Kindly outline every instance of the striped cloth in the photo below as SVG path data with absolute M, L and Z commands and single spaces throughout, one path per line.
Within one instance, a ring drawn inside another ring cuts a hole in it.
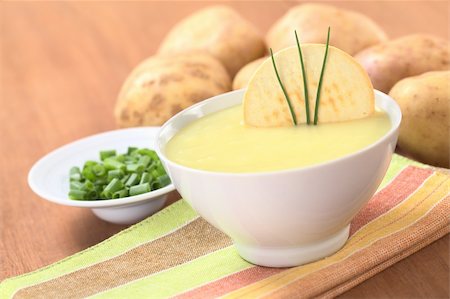
M 377 193 L 352 221 L 350 238 L 344 247 L 334 255 L 310 264 L 293 268 L 267 268 L 252 265 L 240 258 L 228 237 L 208 224 L 193 211 L 186 202 L 181 200 L 153 216 L 131 227 L 95 246 L 42 269 L 3 281 L 0 285 L 0 297 L 5 298 L 75 298 L 82 297 L 109 298 L 141 297 L 162 298 L 170 297 L 181 298 L 209 298 L 222 296 L 226 298 L 259 297 L 281 298 L 298 297 L 332 297 L 342 293 L 434 241 L 449 233 L 450 216 L 450 177 L 448 173 L 427 167 L 395 155 L 387 174 Z

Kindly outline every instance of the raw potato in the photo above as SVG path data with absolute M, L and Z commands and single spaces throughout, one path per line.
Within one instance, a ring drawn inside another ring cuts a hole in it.
M 153 56 L 144 61 L 134 69 L 125 82 L 119 95 L 115 110 L 115 116 L 117 124 L 122 127 L 153 125 L 160 125 L 181 110 L 201 100 L 229 91 L 231 87 L 231 80 L 227 72 L 220 62 L 208 54 L 202 53 L 186 53 L 174 56 Z
M 187 50 L 202 50 L 207 51 L 212 55 L 221 61 L 228 71 L 232 78 L 240 68 L 246 64 L 262 56 L 267 52 L 263 38 L 258 32 L 254 26 L 244 19 L 233 10 L 225 6 L 213 6 L 201 10 L 189 16 L 176 24 L 163 41 L 159 49 L 159 53 L 174 53 L 183 52 Z
M 398 82 L 392 89 L 389 94 L 395 99 L 401 108 L 403 116 L 400 128 L 400 133 L 398 143 L 399 147 L 408 154 L 421 161 L 432 165 L 449 168 L 449 162 L 450 150 L 449 146 L 450 134 L 450 71 L 440 71 L 438 72 L 430 72 L 417 76 L 404 79 Z
M 292 8 L 270 28 L 266 36 L 266 43 L 276 51 L 296 44 L 294 32 L 296 29 L 301 43 L 326 43 L 327 30 L 330 25 L 331 29 L 331 37 L 330 44 L 352 55 L 365 48 L 387 40 L 387 36 L 380 27 L 365 15 L 352 11 L 338 8 L 330 5 L 320 4 L 302 4 Z
M 259 66 L 267 59 L 267 57 L 263 57 L 251 62 L 243 67 L 239 71 L 236 75 L 233 80 L 232 89 L 235 90 L 239 89 L 244 88 L 246 87 L 250 79 Z
M 404 78 L 421 74 L 425 72 L 445 70 L 449 69 L 450 43 L 446 40 L 436 37 L 428 35 L 415 34 L 403 37 L 384 43 L 372 47 L 364 50 L 354 57 L 361 63 L 368 73 L 372 81 L 374 88 L 387 93 L 395 83 Z
M 374 110 L 374 92 L 369 78 L 364 70 L 351 56 L 335 47 L 330 46 L 322 85 L 318 119 L 320 123 L 357 119 L 369 116 Z M 292 126 L 293 123 L 288 105 L 276 76 L 271 59 L 266 59 L 250 80 L 243 100 L 245 124 L 258 127 L 269 127 Z M 306 123 L 306 114 L 302 71 L 297 46 L 282 50 L 274 55 L 278 71 L 294 108 L 299 123 Z M 315 101 L 325 49 L 325 44 L 303 44 L 302 49 L 306 71 L 309 95 L 311 121 L 314 115 Z

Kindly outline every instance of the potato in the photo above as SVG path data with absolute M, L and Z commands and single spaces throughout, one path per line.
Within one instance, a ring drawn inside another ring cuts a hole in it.
M 405 78 L 394 85 L 389 94 L 396 100 L 402 111 L 403 117 L 400 129 L 398 144 L 399 148 L 407 154 L 420 161 L 436 166 L 449 168 L 449 162 L 450 150 L 449 146 L 450 134 L 450 90 L 449 86 L 450 78 L 450 71 L 439 71 L 435 72 L 430 72 L 417 76 Z
M 240 89 L 246 87 L 250 79 L 259 66 L 267 59 L 267 57 L 263 57 L 249 63 L 239 70 L 239 71 L 233 79 L 232 88 L 234 90 Z
M 244 19 L 233 10 L 225 6 L 218 6 L 212 6 L 201 10 L 187 17 L 174 26 L 162 43 L 159 49 L 159 53 L 177 53 L 189 50 L 205 50 L 222 62 L 232 78 L 240 68 L 246 64 L 262 56 L 267 52 L 263 38 L 259 33 L 254 26 Z
M 326 43 L 327 30 L 330 25 L 331 29 L 331 37 L 330 44 L 352 55 L 365 48 L 387 40 L 387 36 L 381 28 L 369 18 L 362 14 L 353 11 L 342 9 L 330 5 L 312 4 L 302 4 L 292 8 L 270 28 L 266 36 L 266 43 L 276 51 L 296 44 L 294 32 L 296 29 L 301 43 Z
M 120 92 L 115 108 L 115 118 L 119 127 L 124 127 L 150 125 L 160 125 L 181 110 L 199 101 L 221 93 L 231 90 L 231 80 L 226 70 L 220 62 L 208 54 L 202 53 L 185 53 L 174 56 L 159 55 L 151 57 L 144 61 L 134 69 L 125 82 Z
M 404 78 L 421 74 L 430 71 L 449 70 L 450 43 L 446 40 L 428 35 L 416 34 L 403 37 L 374 46 L 364 50 L 354 57 L 361 63 L 368 73 L 372 81 L 374 88 L 387 93 L 395 83 Z
M 374 93 L 369 77 L 362 67 L 348 54 L 337 48 L 330 46 L 324 75 L 322 83 L 318 120 L 320 123 L 344 121 L 367 117 L 374 112 Z M 272 60 L 266 59 L 251 78 L 243 98 L 244 120 L 247 125 L 258 127 L 269 127 L 292 126 L 293 121 L 289 107 L 275 72 Z M 306 111 L 302 69 L 297 46 L 282 49 L 274 55 L 279 75 L 292 104 L 298 124 L 306 122 Z M 302 50 L 307 80 L 310 117 L 312 122 L 314 115 L 316 94 L 324 57 L 325 45 L 321 44 L 302 44 Z

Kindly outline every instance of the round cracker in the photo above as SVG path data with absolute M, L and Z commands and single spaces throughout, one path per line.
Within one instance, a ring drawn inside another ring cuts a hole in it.
M 329 46 L 328 56 L 322 84 L 318 119 L 320 123 L 344 121 L 365 118 L 374 112 L 374 94 L 371 82 L 367 74 L 360 64 L 345 52 L 335 47 Z M 292 126 L 292 120 L 288 105 L 276 76 L 271 58 L 263 62 L 250 79 L 243 101 L 245 123 L 252 126 L 266 127 Z M 302 70 L 299 57 L 298 48 L 294 46 L 280 51 L 274 55 L 278 71 L 291 101 L 299 124 L 306 123 L 306 114 Z M 317 90 L 326 46 L 322 44 L 303 44 L 302 49 L 309 94 L 310 116 L 312 121 L 314 115 L 315 103 Z

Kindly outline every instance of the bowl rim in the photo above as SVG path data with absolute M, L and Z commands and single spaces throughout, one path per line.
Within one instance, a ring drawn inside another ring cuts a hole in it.
M 102 208 L 115 207 L 146 202 L 166 194 L 176 189 L 173 182 L 162 188 L 142 194 L 116 199 L 85 201 L 72 200 L 68 198 L 61 198 L 48 193 L 35 181 L 36 171 L 44 164 L 51 160 L 54 155 L 65 151 L 79 143 L 91 141 L 109 134 L 139 130 L 141 131 L 150 129 L 159 131 L 160 127 L 154 126 L 148 126 L 144 127 L 134 127 L 122 129 L 111 130 L 87 136 L 76 140 L 61 146 L 51 151 L 36 161 L 30 169 L 27 178 L 28 184 L 32 191 L 44 200 L 67 206 L 71 206 L 87 208 Z M 160 136 L 158 131 L 156 136 Z
M 390 113 L 387 109 L 383 109 L 388 115 L 391 122 L 391 129 L 375 142 L 357 151 L 338 158 L 304 167 L 291 168 L 282 170 L 255 172 L 228 172 L 214 171 L 192 168 L 175 162 L 169 159 L 161 149 L 162 138 L 162 134 L 170 124 L 183 114 L 202 106 L 208 105 L 224 96 L 230 96 L 234 94 L 243 94 L 247 88 L 243 88 L 215 96 L 200 102 L 181 111 L 165 122 L 161 127 L 156 138 L 156 145 L 155 149 L 162 160 L 173 167 L 199 174 L 214 176 L 229 176 L 245 178 L 246 177 L 264 177 L 274 175 L 278 175 L 294 173 L 301 173 L 321 169 L 344 162 L 357 156 L 359 156 L 392 138 L 393 135 L 397 134 L 402 118 L 401 109 L 393 98 L 386 94 L 374 88 L 375 100 L 376 103 L 380 99 L 387 102 L 392 108 L 394 112 Z M 395 114 L 399 115 L 397 118 Z

